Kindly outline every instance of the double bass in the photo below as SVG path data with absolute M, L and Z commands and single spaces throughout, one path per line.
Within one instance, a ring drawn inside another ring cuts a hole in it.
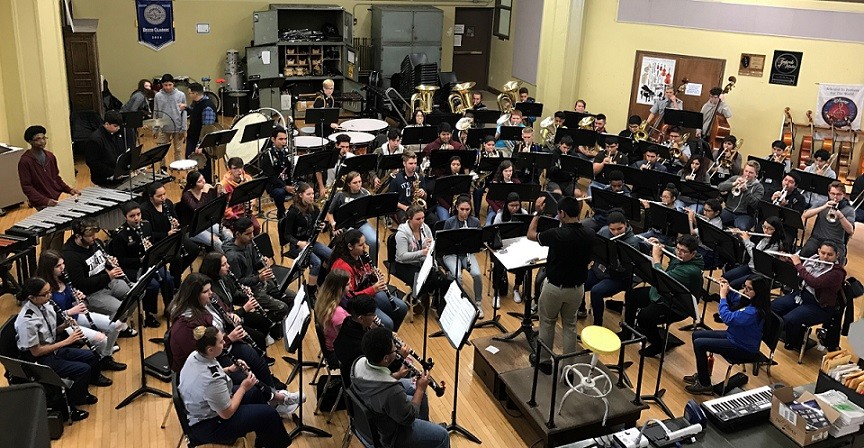
M 723 141 L 727 136 L 731 135 L 731 127 L 726 117 L 715 112 L 710 131 L 709 131 L 712 152 L 718 153 L 722 147 Z M 722 94 L 728 94 L 736 84 L 737 80 L 735 76 L 728 76 L 728 82 L 723 89 Z M 717 108 L 719 108 L 719 104 L 718 102 Z
M 806 113 L 809 125 L 809 135 L 805 135 L 802 140 L 799 150 L 799 168 L 803 170 L 807 167 L 809 161 L 813 146 L 814 123 L 812 117 L 812 111 L 808 110 Z

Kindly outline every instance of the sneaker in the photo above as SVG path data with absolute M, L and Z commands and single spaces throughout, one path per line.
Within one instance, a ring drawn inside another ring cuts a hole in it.
M 282 390 L 278 392 L 286 397 L 284 401 L 276 406 L 277 413 L 283 418 L 290 419 L 293 413 L 299 408 L 300 404 L 306 401 L 306 396 L 299 393 Z
M 696 383 L 685 386 L 685 390 L 688 392 L 695 395 L 714 395 L 713 385 L 702 385 L 697 381 Z
M 698 375 L 699 374 L 695 373 L 694 374 L 685 376 L 683 377 L 683 381 L 687 384 L 694 384 L 698 382 Z
M 551 375 L 553 367 L 551 360 L 546 360 L 539 363 L 539 370 L 546 375 Z M 529 361 L 532 366 L 536 366 L 538 361 L 537 355 L 532 352 L 529 356 Z
M 496 295 L 496 296 L 493 297 L 493 308 L 495 309 L 499 309 L 501 308 L 500 301 L 500 297 Z
M 267 335 L 265 341 L 266 346 L 270 347 L 269 346 L 275 343 L 275 340 L 269 335 Z
M 481 303 L 479 302 L 477 302 L 478 318 L 479 319 L 484 319 L 485 317 L 482 307 Z
M 579 309 L 577 312 L 577 318 L 579 319 L 583 319 L 587 318 L 588 315 L 587 310 L 583 309 Z
M 147 314 L 144 321 L 144 326 L 150 328 L 159 328 L 160 324 L 158 320 L 155 316 L 151 314 Z
M 119 332 L 119 337 L 122 338 L 130 338 L 134 337 L 138 335 L 138 331 L 131 327 L 127 327 L 127 328 Z
M 513 298 L 515 303 L 520 304 L 518 303 L 522 303 L 522 298 L 520 293 L 519 292 L 519 291 L 514 289 L 513 294 Z
M 116 352 L 120 351 L 120 346 L 118 345 L 114 345 L 112 349 L 112 353 L 116 353 Z

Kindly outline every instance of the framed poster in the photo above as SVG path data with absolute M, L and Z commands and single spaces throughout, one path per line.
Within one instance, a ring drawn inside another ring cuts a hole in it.
M 769 83 L 774 84 L 792 86 L 797 85 L 800 72 L 803 53 L 792 51 L 775 50 L 772 60 Z

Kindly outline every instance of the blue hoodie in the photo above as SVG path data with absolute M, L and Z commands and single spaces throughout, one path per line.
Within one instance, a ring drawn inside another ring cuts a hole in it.
M 726 334 L 728 340 L 736 346 L 749 353 L 755 353 L 759 351 L 761 342 L 764 319 L 760 318 L 755 307 L 749 305 L 735 311 L 730 310 L 727 300 L 732 300 L 736 305 L 740 296 L 736 293 L 730 291 L 730 298 L 721 298 L 719 306 L 719 313 L 722 320 L 728 327 Z

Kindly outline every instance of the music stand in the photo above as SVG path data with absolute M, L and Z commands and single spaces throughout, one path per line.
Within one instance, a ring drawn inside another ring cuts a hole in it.
M 493 109 L 481 109 L 479 110 L 471 110 L 470 112 L 473 116 L 476 123 L 483 125 L 487 124 L 496 123 L 499 118 L 501 117 L 502 113 L 501 111 Z
M 836 180 L 836 179 L 824 176 L 822 176 L 799 169 L 794 170 L 799 175 L 801 180 L 797 185 L 802 191 L 806 191 L 820 195 L 827 195 L 830 184 Z
M 697 300 L 687 288 L 678 281 L 662 270 L 655 268 L 653 282 L 651 282 L 658 292 L 660 296 L 673 311 L 677 311 L 681 314 L 685 314 L 699 321 Z M 674 418 L 674 415 L 663 400 L 665 389 L 661 389 L 660 387 L 666 350 L 671 337 L 669 325 L 666 326 L 667 336 L 665 340 L 665 345 L 661 351 L 656 383 L 654 393 L 650 395 L 642 395 L 641 399 L 645 401 L 654 401 L 670 418 Z
M 497 201 L 506 201 L 507 196 L 512 192 L 519 194 L 520 200 L 524 202 L 534 202 L 540 194 L 541 185 L 533 184 L 523 184 L 496 182 L 488 183 L 488 188 L 487 199 Z
M 412 127 L 407 127 L 402 130 L 402 145 L 417 145 L 430 143 L 437 138 L 437 130 L 435 127 L 427 126 L 416 126 Z
M 514 107 L 517 110 L 521 111 L 524 117 L 539 117 L 543 116 L 543 103 L 531 102 L 517 102 Z
M 165 158 L 170 148 L 170 143 L 166 144 L 158 145 L 140 154 L 137 160 L 133 157 L 131 161 L 131 165 L 130 172 L 147 166 L 151 166 L 152 180 L 156 183 L 156 171 L 154 165 L 160 162 Z
M 283 340 L 286 351 L 290 353 L 297 352 L 298 367 L 303 365 L 303 341 L 311 320 L 311 314 L 310 307 L 307 301 L 305 288 L 301 286 L 298 290 L 292 307 L 289 311 L 283 322 L 284 339 Z M 299 407 L 299 417 L 291 416 L 296 426 L 289 434 L 289 438 L 293 441 L 305 432 L 320 437 L 333 437 L 330 433 L 318 428 L 304 423 L 303 418 L 303 405 L 302 400 Z M 298 376 L 301 389 L 303 384 L 302 373 L 302 368 L 299 368 Z M 295 265 L 300 264 L 295 261 Z
M 230 143 L 238 131 L 238 129 L 229 129 L 227 130 L 214 131 L 206 134 L 199 145 L 203 149 L 210 149 Z M 215 157 L 215 155 L 211 157 Z
M 618 243 L 614 240 L 602 236 L 598 234 L 592 249 L 592 258 L 595 262 L 607 267 L 622 266 L 618 252 L 618 246 L 621 244 L 628 245 L 623 242 Z M 633 364 L 630 361 L 624 362 L 623 355 L 620 355 L 618 364 L 606 364 L 607 368 L 619 374 L 619 384 L 623 385 L 625 381 L 628 387 L 632 387 L 630 380 L 626 373 L 626 368 Z M 632 270 L 628 270 L 628 271 L 632 277 Z
M 785 164 L 776 162 L 770 160 L 748 155 L 747 160 L 750 161 L 755 161 L 759 163 L 760 167 L 758 179 L 764 184 L 769 184 L 780 183 L 785 175 Z
M 753 254 L 754 270 L 761 275 L 771 280 L 773 289 L 775 284 L 788 286 L 793 290 L 800 290 L 800 280 L 794 266 L 790 263 L 782 260 L 761 250 L 753 248 Z
M 163 258 L 154 264 L 144 264 L 151 267 L 141 275 L 124 298 L 115 314 L 111 317 L 111 321 L 122 321 L 129 318 L 137 307 L 139 328 L 143 330 L 143 313 L 141 307 L 141 300 L 151 279 L 164 264 L 167 258 Z M 143 394 L 150 394 L 166 398 L 171 398 L 171 394 L 147 385 L 147 377 L 145 367 L 143 335 L 144 331 L 138 331 L 138 338 L 141 383 L 139 387 L 117 405 L 114 409 L 121 409 Z M 164 239 L 155 245 L 148 251 L 148 255 L 158 246 L 171 246 L 174 240 L 175 256 L 179 251 L 181 234 L 179 232 Z
M 703 125 L 703 114 L 700 112 L 666 108 L 664 112 L 663 117 L 663 122 L 672 126 L 677 126 L 681 128 L 701 129 Z
M 343 160 L 342 165 L 341 172 L 347 174 L 348 172 L 355 171 L 359 173 L 366 173 L 371 171 L 375 171 L 378 165 L 378 161 L 379 155 L 376 153 L 366 153 L 368 154 L 357 155 Z M 338 158 L 338 152 L 332 152 L 336 154 Z
M 522 130 L 525 127 L 520 126 L 516 126 L 502 125 L 500 128 L 500 132 L 498 140 L 509 141 L 514 141 L 514 142 L 522 140 L 521 136 Z
M 505 239 L 518 238 L 527 234 L 528 224 L 522 221 L 515 221 L 514 221 L 487 226 L 482 228 L 483 234 L 483 242 L 492 257 L 495 257 L 496 249 L 493 249 L 493 244 L 496 239 L 500 241 Z M 494 269 L 489 271 L 493 309 L 493 314 L 491 319 L 475 323 L 475 328 L 481 328 L 491 326 L 496 328 L 503 333 L 509 333 L 509 330 L 500 323 L 500 316 L 496 304 L 500 299 L 500 292 L 497 286 L 496 278 L 491 277 L 494 273 Z
M 454 372 L 453 409 L 451 415 L 451 423 L 446 426 L 447 432 L 455 432 L 478 444 L 483 443 L 475 435 L 457 423 L 457 406 L 459 379 L 460 361 L 461 351 L 468 339 L 477 321 L 478 312 L 475 304 L 468 298 L 460 284 L 454 279 L 445 295 L 446 305 L 439 320 L 443 331 L 452 347 L 456 350 Z
M 697 219 L 697 227 L 701 241 L 705 245 L 711 248 L 718 257 L 730 264 L 743 264 L 745 251 L 742 242 L 730 234 L 703 219 Z
M 337 208 L 333 214 L 336 222 L 336 229 L 341 229 L 354 226 L 358 222 L 365 220 L 369 218 L 392 214 L 398 210 L 398 206 L 399 192 L 389 192 L 382 194 L 365 196 L 344 204 Z
M 593 162 L 577 156 L 562 154 L 557 157 L 561 166 L 561 171 L 575 175 L 576 177 L 590 180 L 594 180 Z
M 329 125 L 338 122 L 339 116 L 340 108 L 328 108 L 315 108 L 307 109 L 304 121 L 307 123 L 316 123 L 320 131 L 319 137 L 323 138 L 325 137 L 324 133 L 325 125 L 329 127 Z
M 339 150 L 323 150 L 301 155 L 297 159 L 293 174 L 295 178 L 316 173 L 325 171 L 335 166 L 339 159 Z M 244 184 L 242 183 L 233 191 L 235 192 Z M 260 192 L 258 196 L 262 194 Z
M 680 177 L 672 173 L 653 170 L 640 170 L 642 173 L 642 179 L 644 184 L 647 188 L 651 188 L 656 193 L 658 198 L 663 189 L 670 183 L 675 185 L 676 189 L 681 190 L 681 185 L 682 181 Z
M 443 257 L 449 255 L 456 255 L 456 271 L 451 273 L 455 279 L 461 279 L 462 276 L 460 259 L 459 255 L 464 255 L 477 253 L 483 250 L 483 231 L 479 228 L 460 228 L 462 229 L 440 230 L 435 233 L 435 248 L 436 255 Z M 436 337 L 443 336 L 444 332 L 439 330 L 431 334 L 430 337 Z M 474 301 L 480 301 L 483 297 L 475 297 Z
M 114 171 L 112 175 L 113 180 L 122 182 L 127 177 L 129 181 L 130 199 L 134 199 L 132 172 L 132 160 L 137 161 L 140 157 L 141 149 L 143 145 L 136 145 L 117 157 L 115 164 Z
M 266 120 L 262 122 L 250 124 L 245 127 L 240 142 L 245 143 L 253 141 L 258 141 L 265 140 L 261 142 L 262 147 L 267 144 L 267 140 L 271 138 L 276 125 L 272 120 Z M 248 163 L 252 161 L 244 161 L 244 163 Z M 259 152 L 263 148 L 258 148 Z
M 685 180 L 680 183 L 680 195 L 689 197 L 696 200 L 698 203 L 702 203 L 710 199 L 719 198 L 720 194 L 719 190 L 716 186 L 706 183 L 693 180 Z
M 450 173 L 450 159 L 455 156 L 460 158 L 462 169 L 475 170 L 477 155 L 477 150 L 439 150 L 432 150 L 429 155 L 430 159 L 430 167 L 433 173 L 436 169 Z
M 553 153 L 543 152 L 517 152 L 513 154 L 514 162 L 518 170 L 526 170 L 530 171 L 532 180 L 544 169 L 548 170 L 554 165 L 555 156 Z
M 228 200 L 226 195 L 221 195 L 195 210 L 192 218 L 189 235 L 195 236 L 217 224 L 221 222 L 226 208 Z M 215 237 L 212 231 L 211 233 L 210 245 L 213 247 L 215 242 Z
M 19 378 L 26 381 L 39 384 L 40 390 L 45 385 L 56 387 L 60 392 L 66 407 L 64 411 L 64 420 L 68 420 L 71 415 L 71 406 L 68 401 L 67 390 L 69 388 L 58 374 L 50 367 L 34 362 L 30 362 L 5 356 L 0 356 L 0 364 L 2 364 L 6 372 L 10 377 Z M 16 409 L 13 407 L 6 407 L 3 409 Z
M 581 129 L 577 128 L 571 128 L 560 128 L 556 131 L 555 138 L 555 143 L 558 144 L 563 136 L 570 135 L 574 142 L 574 146 L 593 147 L 598 143 L 598 133 L 592 130 Z
M 494 137 L 496 129 L 494 128 L 469 128 L 466 140 L 467 147 L 478 148 L 483 145 L 482 144 L 486 136 L 490 136 Z
M 247 202 L 260 198 L 265 189 L 268 178 L 255 178 L 251 180 L 240 183 L 232 192 L 228 203 L 228 207 Z
M 511 164 L 513 159 L 509 157 L 485 157 L 481 156 L 478 164 L 477 171 L 484 172 L 496 172 L 500 165 L 504 161 L 511 161 Z
M 680 212 L 674 209 L 665 207 L 658 204 L 651 204 L 647 211 L 645 223 L 646 227 L 651 228 L 660 229 L 665 236 L 673 238 L 678 234 L 690 234 L 689 216 L 685 212 Z
M 435 182 L 435 187 L 432 196 L 434 198 L 443 198 L 449 202 L 452 201 L 454 196 L 463 194 L 468 196 L 472 183 L 472 175 L 461 174 L 459 175 L 451 175 L 438 178 Z
M 377 169 L 380 171 L 388 171 L 396 169 L 403 169 L 403 163 L 402 154 L 393 154 L 391 155 L 382 155 L 378 160 L 378 165 Z M 423 155 L 422 151 L 417 153 L 418 163 L 418 167 Z M 385 180 L 389 182 L 389 179 L 385 179 Z
M 577 129 L 581 120 L 586 117 L 593 116 L 592 114 L 576 112 L 574 111 L 567 111 L 563 111 L 565 117 L 564 126 L 571 129 Z
M 637 220 L 641 219 L 641 204 L 638 199 L 634 198 L 622 193 L 616 193 L 606 189 L 593 186 L 590 189 L 591 203 L 593 209 L 608 211 L 614 208 L 620 208 L 628 220 Z
M 502 240 L 504 247 L 497 251 L 496 257 L 508 272 L 524 268 L 524 286 L 526 290 L 526 298 L 523 302 L 524 306 L 524 311 L 521 317 L 520 326 L 516 331 L 508 335 L 493 338 L 498 341 L 510 342 L 521 334 L 524 333 L 530 346 L 534 346 L 536 334 L 533 328 L 533 322 L 531 308 L 532 300 L 528 299 L 532 296 L 531 270 L 545 266 L 548 253 L 548 247 L 541 246 L 538 242 L 528 240 L 526 236 Z M 527 258 L 535 253 L 543 254 L 543 256 Z M 506 254 L 506 259 L 502 257 Z
M 437 126 L 442 123 L 446 122 L 446 123 L 450 124 L 451 128 L 455 129 L 455 126 L 459 119 L 463 117 L 461 114 L 445 113 L 427 114 L 426 121 L 432 128 L 436 130 L 437 135 Z

